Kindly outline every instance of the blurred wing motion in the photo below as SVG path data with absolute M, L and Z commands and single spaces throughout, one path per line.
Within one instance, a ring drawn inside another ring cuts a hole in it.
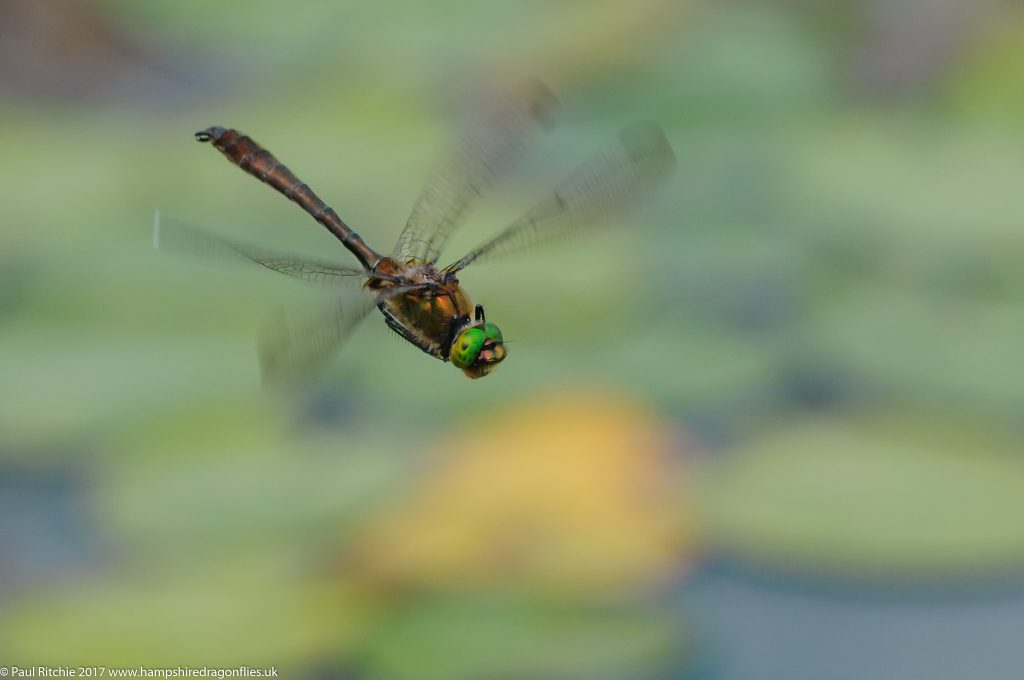
M 218 237 L 199 229 L 176 222 L 170 223 L 162 222 L 158 211 L 155 215 L 153 233 L 154 249 L 201 257 L 253 262 L 269 269 L 300 280 L 319 284 L 336 285 L 349 282 L 358 284 L 368 275 L 363 269 L 282 254 L 254 247 Z
M 316 314 L 305 316 L 295 315 L 282 311 L 268 323 L 259 337 L 258 352 L 264 384 L 278 385 L 308 377 L 318 371 L 328 360 L 372 309 L 388 299 L 421 289 L 420 285 L 389 287 L 372 296 L 365 294 L 364 299 L 346 304 L 334 300 Z
M 543 126 L 548 125 L 555 102 L 554 97 L 541 82 L 529 81 L 512 91 L 488 98 L 482 103 L 475 119 L 469 123 L 460 148 L 454 155 L 434 171 L 427 181 L 395 246 L 394 257 L 402 264 L 414 259 L 435 263 L 451 235 L 471 204 L 523 150 L 532 136 Z
M 646 190 L 668 177 L 675 168 L 675 157 L 662 129 L 652 123 L 639 123 L 620 131 L 616 144 L 580 167 L 548 196 L 491 240 L 486 242 L 445 269 L 454 273 L 477 261 L 482 261 L 569 236 L 575 229 L 600 221 L 641 197 Z

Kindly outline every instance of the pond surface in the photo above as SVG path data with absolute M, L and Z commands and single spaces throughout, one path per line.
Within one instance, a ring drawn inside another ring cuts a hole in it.
M 701 657 L 684 677 L 688 680 L 961 680 L 965 679 L 1014 680 L 1024 677 L 1024 589 L 1019 582 L 990 586 L 880 591 L 793 577 L 777 578 L 758 572 L 721 564 L 707 567 L 684 592 L 685 605 L 699 632 Z

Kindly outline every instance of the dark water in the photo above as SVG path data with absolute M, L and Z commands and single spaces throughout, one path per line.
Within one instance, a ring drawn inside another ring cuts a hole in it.
M 66 470 L 41 467 L 2 465 L 0 469 L 0 595 L 7 590 L 47 581 L 90 565 L 96 561 L 100 552 L 98 536 L 92 514 L 87 485 L 83 475 Z
M 1024 677 L 1024 590 L 1019 581 L 996 584 L 953 585 L 911 589 L 873 589 L 795 577 L 775 578 L 734 566 L 716 565 L 706 569 L 680 598 L 697 630 L 699 656 L 681 677 L 687 680 L 909 680 L 1017 680 Z

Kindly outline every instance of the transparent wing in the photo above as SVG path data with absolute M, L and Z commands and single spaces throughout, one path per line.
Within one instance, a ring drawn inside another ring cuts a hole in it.
M 368 274 L 360 267 L 351 267 L 300 257 L 283 254 L 243 244 L 216 236 L 205 231 L 176 221 L 170 222 L 162 221 L 157 211 L 154 221 L 154 247 L 158 250 L 207 258 L 253 262 L 269 269 L 303 281 L 319 284 L 336 285 L 347 283 L 358 284 Z
M 308 377 L 324 366 L 335 352 L 372 309 L 388 299 L 421 288 L 419 285 L 390 287 L 374 295 L 363 295 L 361 299 L 346 303 L 334 300 L 313 315 L 301 315 L 282 311 L 265 326 L 259 337 L 258 352 L 264 385 L 279 385 L 297 381 Z
M 460 148 L 430 175 L 395 246 L 394 257 L 403 263 L 414 258 L 434 263 L 447 244 L 449 238 L 472 203 L 522 151 L 540 128 L 549 124 L 555 100 L 549 90 L 538 81 L 530 81 L 510 90 L 482 98 L 478 110 L 464 132 Z
M 495 237 L 473 250 L 445 269 L 455 272 L 474 262 L 491 259 L 568 236 L 578 228 L 601 221 L 643 196 L 646 191 L 669 176 L 675 168 L 675 157 L 664 133 L 656 124 L 638 123 L 622 130 L 613 146 L 584 164 L 558 186 L 555 190 Z

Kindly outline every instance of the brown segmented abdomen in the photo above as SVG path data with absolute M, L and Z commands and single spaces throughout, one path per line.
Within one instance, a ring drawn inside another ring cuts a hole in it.
M 245 171 L 274 188 L 296 203 L 330 231 L 357 257 L 364 268 L 371 270 L 382 257 L 367 245 L 356 232 L 346 225 L 332 208 L 319 198 L 311 188 L 300 180 L 268 151 L 249 137 L 233 129 L 214 126 L 196 133 L 196 139 L 201 142 L 210 142 L 232 162 Z

